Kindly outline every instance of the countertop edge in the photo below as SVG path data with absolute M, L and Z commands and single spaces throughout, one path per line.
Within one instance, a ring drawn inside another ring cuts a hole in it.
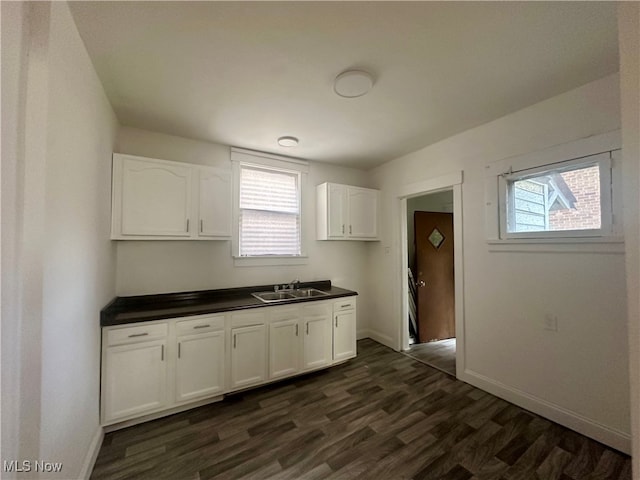
M 261 302 L 250 293 L 274 289 L 272 285 L 201 291 L 124 297 L 115 297 L 100 311 L 100 327 L 106 327 L 201 315 L 220 313 L 272 306 L 277 306 L 328 300 L 359 295 L 354 291 L 332 286 L 330 281 L 300 283 L 302 288 L 317 288 L 327 292 L 326 296 L 311 298 L 302 298 L 282 301 L 268 304 Z

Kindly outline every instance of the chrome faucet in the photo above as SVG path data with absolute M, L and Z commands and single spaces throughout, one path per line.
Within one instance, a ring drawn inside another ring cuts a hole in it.
M 299 279 L 295 279 L 289 283 L 288 288 L 292 290 L 297 289 L 295 290 L 299 289 L 300 285 L 300 281 Z

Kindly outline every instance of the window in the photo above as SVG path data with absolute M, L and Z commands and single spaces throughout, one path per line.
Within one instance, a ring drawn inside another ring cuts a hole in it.
M 239 231 L 239 253 L 240 257 L 261 256 L 301 256 L 300 187 L 300 173 L 285 171 L 244 164 L 240 164 Z
M 611 234 L 611 166 L 610 153 L 605 153 L 504 174 L 500 178 L 500 238 L 534 238 L 603 236 Z
M 307 262 L 305 251 L 305 225 L 303 219 L 304 207 L 307 203 L 305 189 L 309 167 L 306 161 L 232 147 L 231 152 L 235 188 L 234 207 L 233 255 L 235 266 L 267 266 L 303 264 Z

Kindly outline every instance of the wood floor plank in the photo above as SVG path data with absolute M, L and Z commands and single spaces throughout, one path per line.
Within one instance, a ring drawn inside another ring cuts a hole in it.
M 358 357 L 334 368 L 228 396 L 224 401 L 106 434 L 91 476 L 92 480 L 162 479 L 171 480 L 235 479 L 254 480 L 328 479 L 335 480 L 369 479 L 502 480 L 631 480 L 631 459 L 623 454 L 453 378 L 449 375 L 367 339 L 358 342 Z

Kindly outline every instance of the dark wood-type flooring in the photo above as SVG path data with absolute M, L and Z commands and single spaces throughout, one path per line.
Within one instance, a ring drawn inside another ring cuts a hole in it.
M 454 376 L 456 375 L 456 338 L 411 345 L 409 349 L 403 353 L 415 359 Z
M 376 479 L 413 479 L 580 480 L 631 479 L 630 458 L 599 443 L 526 411 L 370 340 L 358 342 L 358 357 L 343 365 L 288 381 L 230 396 L 224 401 L 107 434 L 92 474 L 91 479 Z

